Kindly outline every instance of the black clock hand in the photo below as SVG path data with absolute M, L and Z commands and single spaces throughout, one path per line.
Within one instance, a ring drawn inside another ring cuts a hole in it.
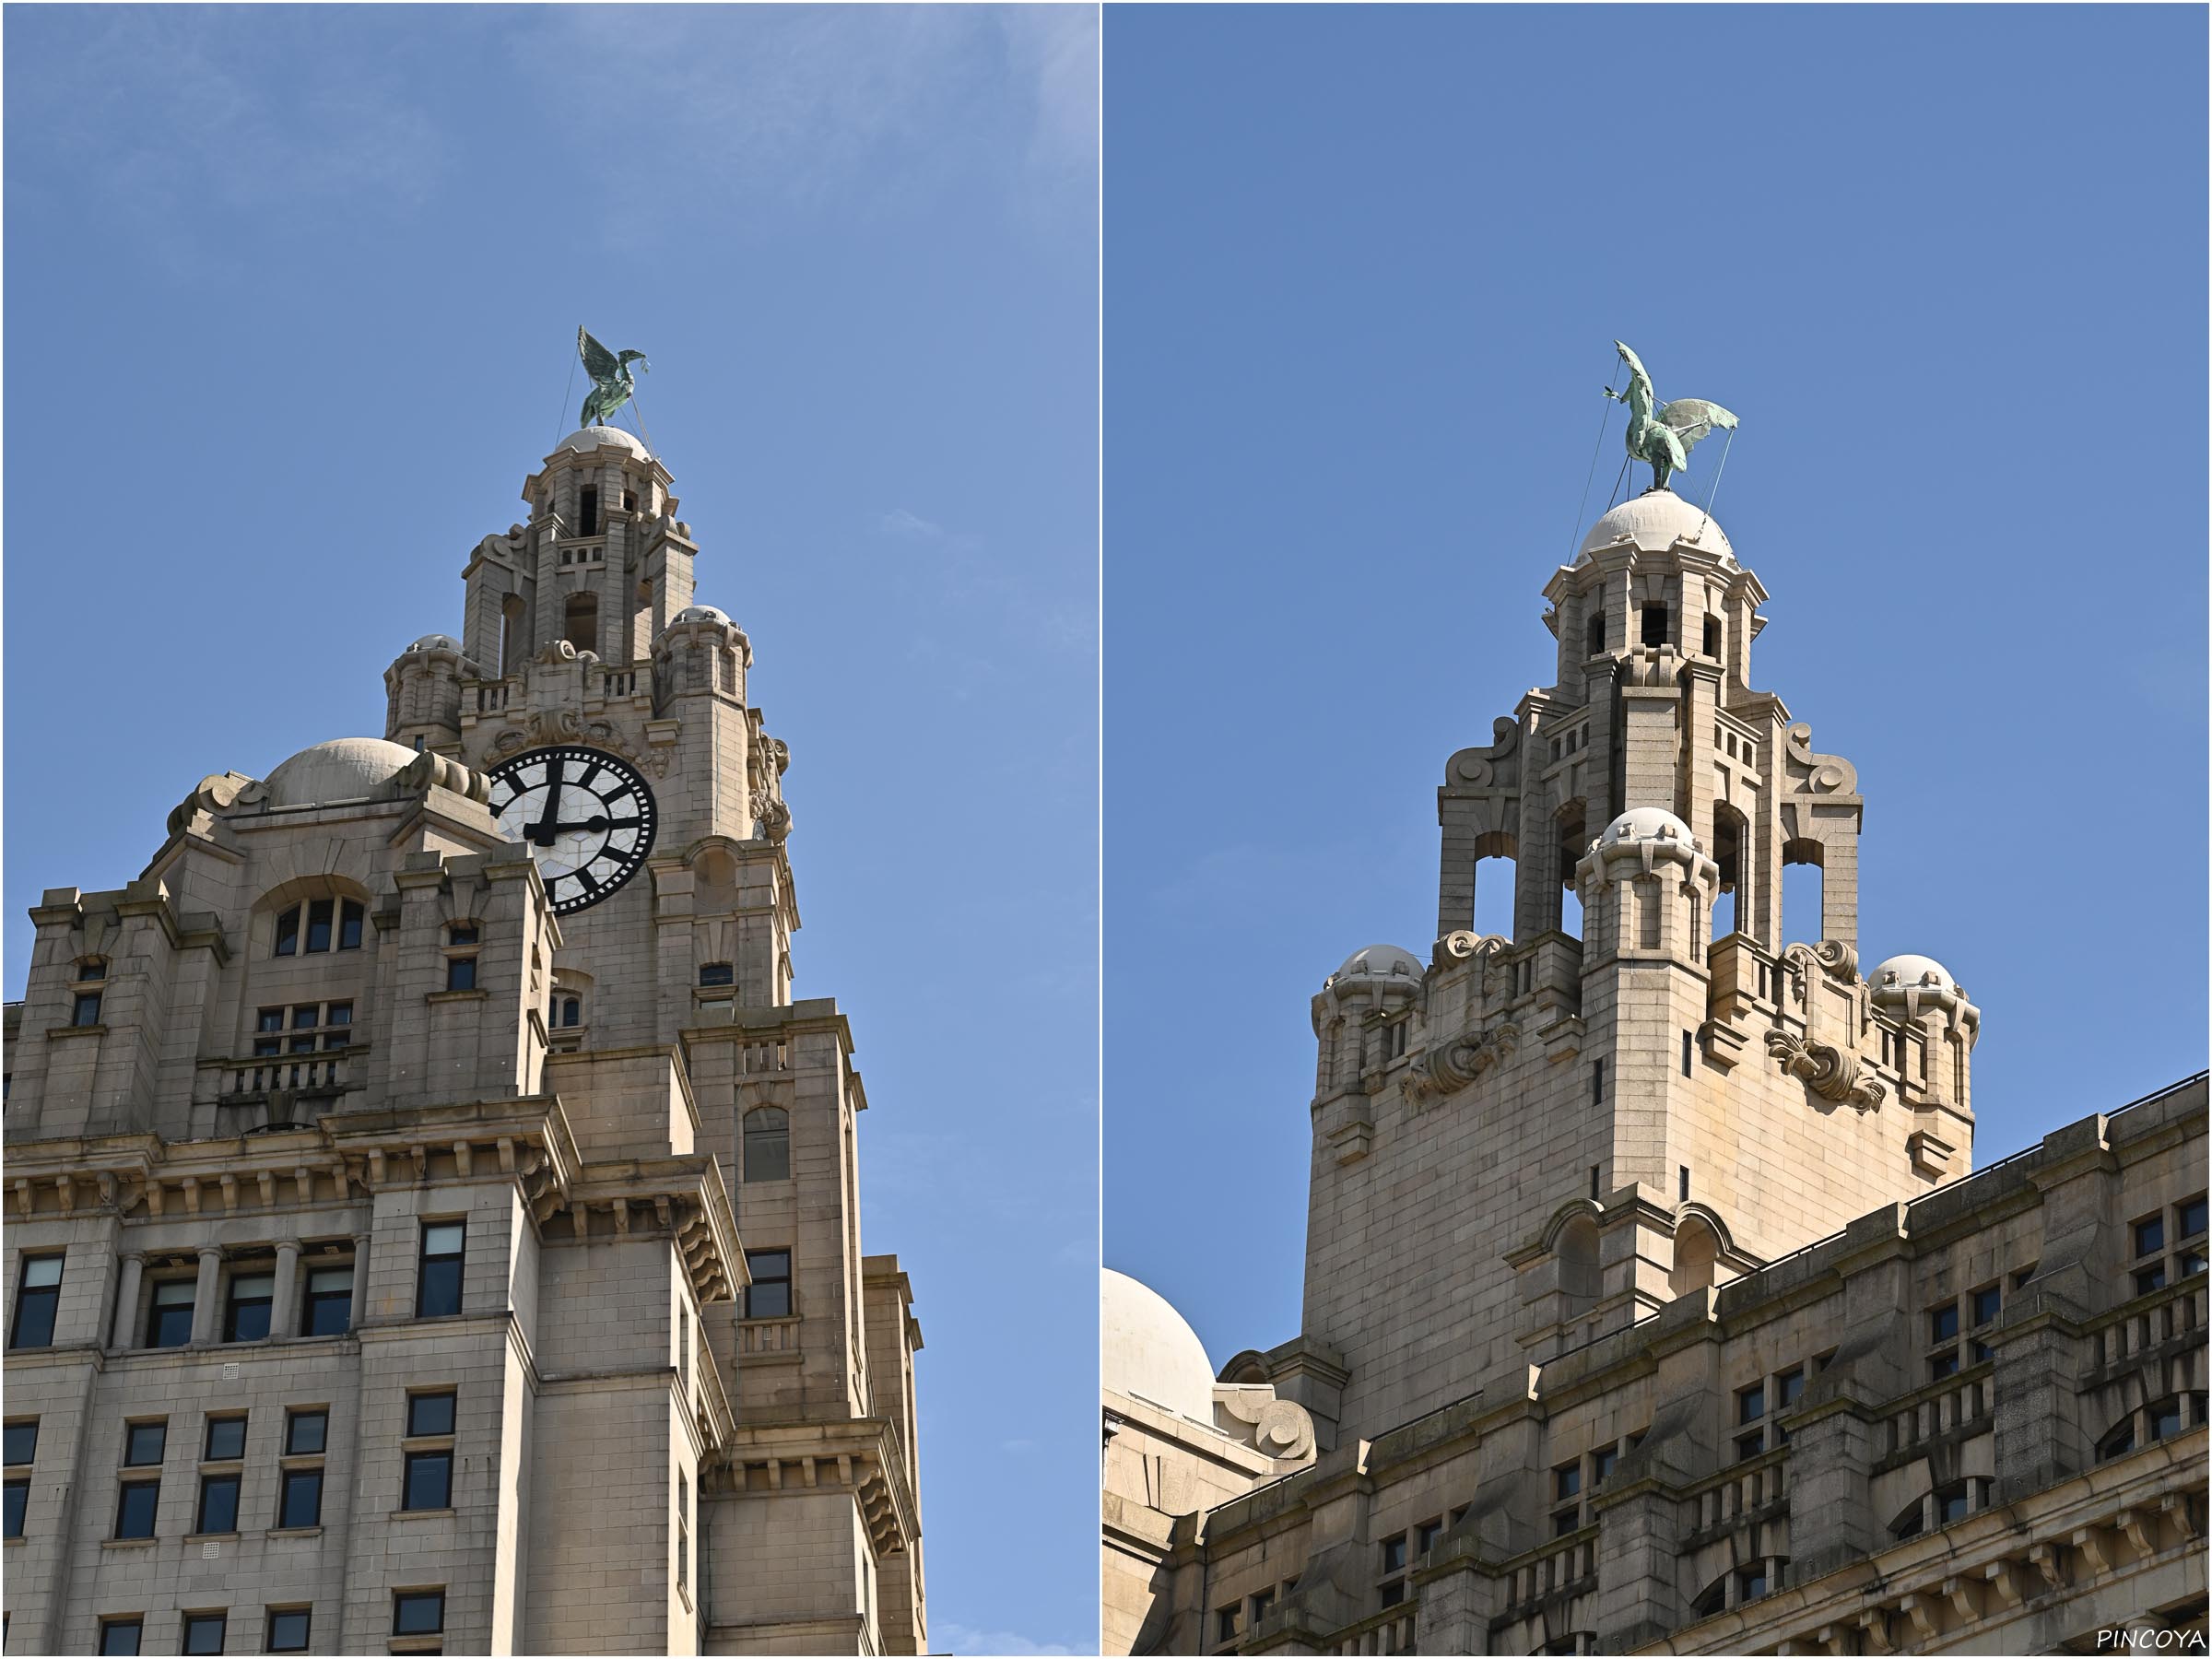
M 557 822 L 550 827 L 553 831 L 558 832 L 573 830 L 602 831 L 608 828 L 609 820 L 601 814 L 585 820 L 571 822 Z
M 561 794 L 562 769 L 560 758 L 550 758 L 546 805 L 538 821 L 528 832 L 528 838 L 541 846 L 549 847 L 552 843 Z

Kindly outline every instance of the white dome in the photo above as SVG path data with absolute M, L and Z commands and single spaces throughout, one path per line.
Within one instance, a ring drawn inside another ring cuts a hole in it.
M 650 460 L 652 455 L 639 438 L 621 429 L 602 425 L 581 429 L 561 441 L 553 453 L 557 455 L 564 451 L 583 453 L 604 447 L 619 448 L 641 460 Z
M 1365 947 L 1350 956 L 1330 978 L 1331 982 L 1347 977 L 1386 978 L 1401 976 L 1418 982 L 1423 976 L 1424 965 L 1409 951 L 1385 943 Z
M 1575 562 L 1583 562 L 1594 552 L 1628 536 L 1643 552 L 1662 552 L 1680 539 L 1734 563 L 1733 547 L 1718 524 L 1697 506 L 1668 490 L 1653 490 L 1636 496 L 1607 512 L 1594 524 L 1583 542 Z
M 727 625 L 731 619 L 725 613 L 712 606 L 693 606 L 685 608 L 675 617 L 675 621 L 680 623 L 699 621 L 709 621 Z
M 1905 954 L 1888 959 L 1878 965 L 1867 978 L 1876 994 L 1888 993 L 1896 995 L 1909 988 L 1927 986 L 1953 993 L 1957 990 L 1956 982 L 1946 969 L 1933 959 L 1919 955 Z
M 418 758 L 415 750 L 381 738 L 341 738 L 314 745 L 288 758 L 271 771 L 265 782 L 269 805 L 274 807 L 301 806 L 368 799 Z
M 441 633 L 433 633 L 423 636 L 412 642 L 407 649 L 409 653 L 429 650 L 445 650 L 458 653 L 463 649 L 460 642 L 451 636 Z
M 1632 808 L 1616 818 L 1606 828 L 1601 839 L 1606 841 L 1658 840 L 1672 837 L 1687 846 L 1695 839 L 1688 826 L 1673 813 L 1662 808 L 1645 806 Z
M 1109 1391 L 1142 1399 L 1206 1425 L 1213 1422 L 1214 1371 L 1203 1344 L 1192 1328 L 1165 1299 L 1129 1276 L 1101 1268 L 1100 1312 L 1100 1359 L 1102 1385 Z

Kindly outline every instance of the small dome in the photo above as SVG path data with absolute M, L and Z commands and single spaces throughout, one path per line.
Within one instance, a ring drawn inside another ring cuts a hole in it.
M 1189 1324 L 1166 1300 L 1130 1276 L 1102 1268 L 1100 1298 L 1100 1372 L 1104 1389 L 1161 1406 L 1185 1418 L 1212 1425 L 1215 1373 L 1202 1342 Z
M 555 456 L 563 452 L 584 453 L 605 447 L 620 448 L 640 460 L 653 459 L 641 439 L 621 429 L 603 425 L 581 429 L 561 441 L 554 453 Z
M 730 624 L 731 619 L 725 613 L 712 606 L 691 606 L 679 612 L 674 620 L 678 623 L 710 621 L 724 625 Z
M 1955 980 L 1940 963 L 1924 956 L 1906 954 L 1893 957 L 1881 962 L 1867 978 L 1877 996 L 1885 993 L 1896 995 L 1910 988 L 1924 987 L 1956 994 L 1958 988 Z
M 1330 982 L 1348 977 L 1380 978 L 1408 977 L 1418 982 L 1424 975 L 1424 965 L 1410 952 L 1392 945 L 1379 944 L 1365 947 L 1350 956 L 1330 978 Z
M 430 650 L 444 650 L 458 653 L 463 649 L 460 642 L 451 636 L 441 633 L 432 633 L 421 637 L 411 643 L 406 650 L 410 653 Z
M 269 773 L 265 785 L 271 807 L 306 806 L 371 798 L 418 758 L 416 750 L 381 738 L 341 738 L 314 745 L 288 758 Z
M 1701 550 L 1715 553 L 1733 565 L 1733 547 L 1716 521 L 1710 518 L 1701 508 L 1663 488 L 1631 498 L 1602 515 L 1584 538 L 1575 562 L 1585 562 L 1594 553 L 1628 536 L 1643 552 L 1662 552 L 1680 539 Z
M 1694 835 L 1688 826 L 1676 815 L 1662 808 L 1646 806 L 1632 808 L 1616 818 L 1606 828 L 1601 839 L 1606 841 L 1634 841 L 1672 838 L 1687 845 L 1694 842 Z

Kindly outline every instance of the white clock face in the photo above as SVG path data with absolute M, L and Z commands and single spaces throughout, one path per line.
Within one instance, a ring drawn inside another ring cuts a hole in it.
M 655 804 L 649 787 L 636 771 L 613 755 L 590 748 L 566 746 L 527 751 L 494 768 L 488 804 L 505 837 L 527 843 L 558 914 L 577 912 L 606 899 L 635 875 L 652 848 L 656 830 Z

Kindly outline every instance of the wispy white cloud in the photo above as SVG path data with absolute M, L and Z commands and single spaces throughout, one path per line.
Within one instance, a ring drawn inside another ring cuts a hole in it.
M 964 1655 L 1061 1655 L 1084 1651 L 1062 1645 L 1043 1643 L 1013 1631 L 980 1629 L 961 1624 L 933 1620 L 928 1628 L 932 1650 Z

